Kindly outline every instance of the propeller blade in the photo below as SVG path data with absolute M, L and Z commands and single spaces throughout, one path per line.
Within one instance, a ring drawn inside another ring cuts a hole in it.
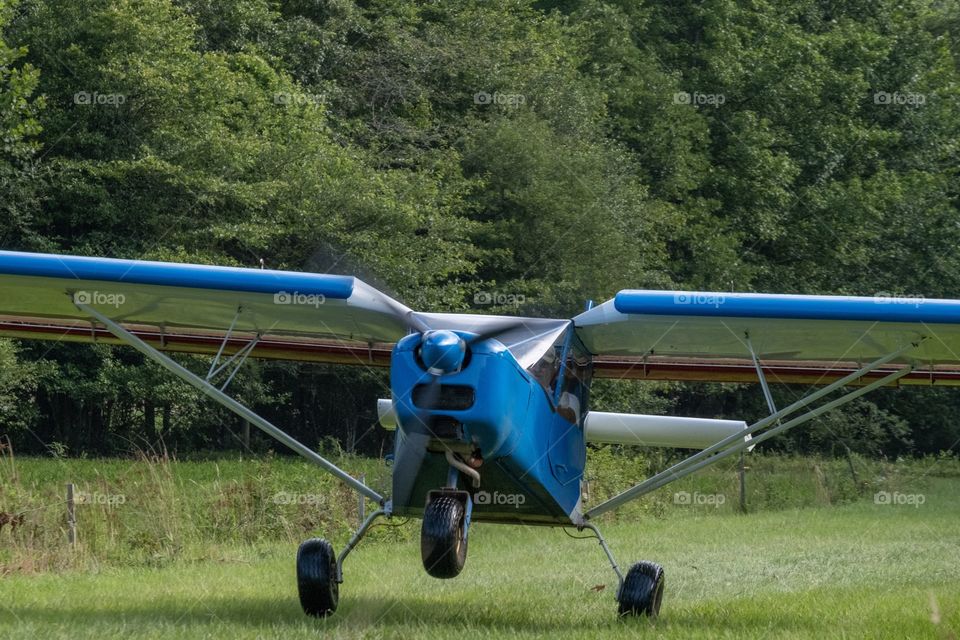
M 430 376 L 431 380 L 427 391 L 421 398 L 415 414 L 416 418 L 413 424 L 400 426 L 404 433 L 404 439 L 394 463 L 393 476 L 393 499 L 398 504 L 408 504 L 415 484 L 427 452 L 427 445 L 434 434 L 430 428 L 428 408 L 435 404 L 440 392 L 440 383 L 439 376 Z
M 440 393 L 441 386 L 439 376 L 431 376 L 431 381 L 426 392 L 420 399 L 420 403 L 417 405 L 420 410 L 417 415 L 420 425 L 429 433 L 431 433 L 427 422 L 429 418 L 428 411 L 433 408 Z
M 525 326 L 524 320 L 511 320 L 489 329 L 467 340 L 466 343 L 469 346 L 477 342 L 481 342 L 485 340 L 496 338 L 515 329 Z
M 393 501 L 397 504 L 404 505 L 409 504 L 412 492 L 427 452 L 427 445 L 430 439 L 429 435 L 425 433 L 407 433 L 395 459 L 393 471 Z
M 397 301 L 387 296 L 383 296 L 382 301 L 391 311 L 398 320 L 410 329 L 419 333 L 423 333 L 430 330 L 429 326 L 411 310 Z
M 430 379 L 429 386 L 426 391 L 418 396 L 415 408 L 413 424 L 400 424 L 404 437 L 395 459 L 393 473 L 393 499 L 396 504 L 410 504 L 414 488 L 427 454 L 427 445 L 434 436 L 430 422 L 430 410 L 436 403 L 441 391 L 440 375 L 429 375 Z M 525 325 L 521 320 L 510 320 L 465 340 L 467 346 L 481 341 L 495 338 Z M 390 305 L 396 312 L 398 317 L 415 331 L 425 333 L 431 329 L 423 320 L 404 308 Z

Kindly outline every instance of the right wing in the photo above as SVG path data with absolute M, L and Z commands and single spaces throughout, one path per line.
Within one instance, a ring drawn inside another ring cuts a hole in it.
M 900 380 L 899 384 L 960 385 L 960 301 L 919 298 L 828 296 L 740 293 L 624 290 L 617 297 L 574 318 L 579 337 L 594 357 L 594 370 L 596 377 L 660 380 L 731 382 L 754 382 L 758 379 L 750 347 L 773 382 L 816 384 L 829 383 L 859 369 L 862 364 L 911 344 L 918 345 L 889 365 L 864 377 L 863 382 L 882 377 L 900 364 L 915 362 L 919 367 Z

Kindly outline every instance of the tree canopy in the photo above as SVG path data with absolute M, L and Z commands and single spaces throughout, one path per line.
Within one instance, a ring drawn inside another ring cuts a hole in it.
M 960 133 L 960 9 L 937 0 L 752 0 L 628 0 L 391 2 L 372 0 L 2 0 L 0 52 L 0 248 L 124 257 L 354 273 L 420 309 L 568 316 L 629 286 L 875 295 L 878 291 L 955 298 L 960 290 L 960 211 L 957 204 Z M 237 423 L 132 354 L 114 348 L 0 343 L 0 426 L 29 450 L 57 441 L 73 452 L 115 452 L 159 438 L 184 450 L 235 446 Z M 385 378 L 375 373 L 317 366 L 261 363 L 243 372 L 240 395 L 308 441 L 330 436 L 372 451 L 383 444 L 366 434 Z M 960 431 L 950 418 L 960 399 L 936 390 L 888 391 L 831 418 L 874 453 L 934 452 L 956 446 Z M 688 413 L 743 416 L 763 405 L 750 387 L 607 387 L 597 397 Z M 807 433 L 783 445 L 824 450 L 823 440 Z

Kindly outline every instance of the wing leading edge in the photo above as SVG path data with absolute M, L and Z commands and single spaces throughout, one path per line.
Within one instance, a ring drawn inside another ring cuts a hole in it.
M 145 339 L 170 350 L 215 353 L 229 331 L 234 344 L 227 344 L 227 353 L 256 334 L 262 338 L 252 356 L 328 362 L 386 364 L 383 352 L 408 331 L 403 316 L 411 310 L 354 277 L 324 274 L 0 251 L 0 335 L 25 338 L 76 341 L 112 341 L 74 303 L 82 302 L 123 324 Z
M 116 340 L 76 307 L 74 299 L 84 301 L 160 349 L 198 353 L 237 352 L 254 336 L 261 336 L 250 356 L 307 361 L 388 366 L 391 344 L 407 333 L 408 308 L 352 276 L 0 251 L 0 335 L 21 338 L 110 343 Z M 921 344 L 900 360 L 920 362 L 924 367 L 900 379 L 899 384 L 960 384 L 960 300 L 929 300 L 921 298 L 824 296 L 625 290 L 609 301 L 576 317 L 573 322 L 585 346 L 594 354 L 596 377 L 659 380 L 748 382 L 758 379 L 751 357 L 752 349 L 773 381 L 815 384 L 838 379 L 864 362 L 916 341 Z M 417 314 L 439 325 L 464 323 L 460 316 L 446 314 Z M 524 328 L 539 337 L 553 332 L 560 321 L 531 320 L 545 325 Z
M 867 297 L 701 292 L 624 290 L 609 301 L 574 318 L 576 328 L 584 344 L 596 356 L 595 369 L 598 377 L 698 381 L 755 381 L 757 377 L 751 356 L 756 355 L 773 380 L 815 384 L 836 379 L 865 362 L 895 351 L 911 343 L 919 344 L 897 362 L 918 362 L 924 367 L 900 380 L 901 384 L 960 384 L 960 300 L 932 300 L 916 297 L 877 296 Z

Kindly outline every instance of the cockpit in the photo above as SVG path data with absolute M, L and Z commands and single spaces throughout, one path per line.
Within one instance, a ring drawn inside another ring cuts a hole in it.
M 539 383 L 550 400 L 555 411 L 569 422 L 580 425 L 586 410 L 592 369 L 590 356 L 571 327 L 552 342 L 545 345 L 539 358 L 527 370 Z

